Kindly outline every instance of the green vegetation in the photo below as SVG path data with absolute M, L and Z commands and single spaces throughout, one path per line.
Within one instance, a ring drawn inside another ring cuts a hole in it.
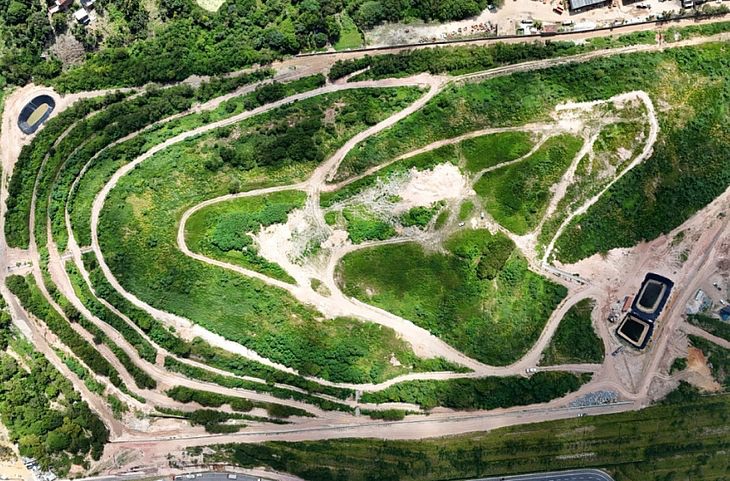
M 729 124 L 725 102 L 716 100 L 727 98 L 730 85 L 726 75 L 727 43 L 707 43 L 702 45 L 659 52 L 618 55 L 575 64 L 493 78 L 481 83 L 448 87 L 423 108 L 391 128 L 368 139 L 343 160 L 337 179 L 343 179 L 435 141 L 490 127 L 522 125 L 527 122 L 545 120 L 556 104 L 565 100 L 586 101 L 603 99 L 632 90 L 646 90 L 656 103 L 670 106 L 667 111 L 659 111 L 660 131 L 652 156 L 613 185 L 607 194 L 572 224 L 558 242 L 559 259 L 568 262 L 615 247 L 630 247 L 645 238 L 650 239 L 675 227 L 726 189 L 729 183 L 728 135 L 723 135 Z
M 682 371 L 687 368 L 687 359 L 685 358 L 676 358 L 673 362 L 670 369 L 669 373 L 671 374 Z
M 21 455 L 35 458 L 43 469 L 51 469 L 61 476 L 65 476 L 73 464 L 87 466 L 87 455 L 98 461 L 110 434 L 103 423 L 74 389 L 71 383 L 48 362 L 41 353 L 35 352 L 34 347 L 19 339 L 11 340 L 11 347 L 21 362 L 5 352 L 0 350 L 0 419 L 9 432 L 10 440 L 18 445 Z M 0 326 L 3 330 L 7 335 L 7 327 Z
M 105 387 L 102 383 L 98 382 L 86 367 L 79 362 L 76 358 L 67 354 L 59 349 L 54 349 L 56 354 L 73 373 L 83 381 L 85 386 L 92 392 L 98 395 L 104 395 Z
M 247 399 L 223 395 L 211 392 L 195 390 L 181 386 L 177 386 L 166 391 L 166 393 L 170 398 L 183 403 L 195 402 L 206 407 L 219 407 L 224 404 L 229 405 L 233 410 L 238 411 L 247 412 L 256 407 L 266 409 L 268 414 L 273 417 L 280 418 L 284 418 L 293 416 L 313 417 L 310 413 L 300 409 L 291 407 L 285 405 L 253 401 Z
M 408 104 L 419 94 L 418 90 L 406 88 L 345 91 L 297 102 L 243 122 L 170 147 L 146 161 L 120 180 L 108 198 L 100 221 L 100 242 L 110 268 L 122 285 L 141 299 L 158 308 L 187 318 L 231 340 L 238 342 L 275 361 L 295 368 L 302 374 L 318 376 L 336 381 L 365 382 L 381 380 L 425 365 L 393 331 L 374 324 L 345 319 L 322 320 L 311 307 L 300 305 L 285 291 L 223 269 L 190 259 L 176 248 L 177 221 L 185 210 L 202 201 L 230 192 L 230 186 L 237 183 L 241 190 L 293 182 L 302 179 L 323 159 L 358 131 L 379 121 Z M 328 109 L 335 109 L 334 120 L 324 121 Z M 389 361 L 394 354 L 402 366 L 395 366 Z M 108 295 L 95 288 L 104 298 Z
M 368 439 L 349 439 L 293 443 L 277 442 L 220 446 L 219 452 L 209 457 L 211 461 L 233 461 L 241 467 L 266 466 L 313 481 L 349 480 L 432 481 L 454 478 L 454 473 L 464 479 L 579 468 L 604 468 L 618 481 L 657 481 L 691 479 L 695 481 L 716 481 L 725 477 L 727 465 L 726 452 L 728 444 L 727 432 L 718 426 L 726 426 L 730 409 L 730 395 L 697 398 L 693 400 L 610 415 L 590 416 L 502 428 L 487 432 L 414 441 L 392 441 Z
M 399 220 L 400 224 L 406 227 L 415 226 L 422 228 L 426 227 L 437 213 L 443 208 L 444 204 L 443 202 L 438 202 L 430 207 L 417 206 L 410 209 L 408 211 L 401 215 Z
M 730 324 L 719 319 L 700 313 L 700 314 L 691 315 L 687 316 L 687 321 L 691 324 L 695 325 L 712 334 L 728 341 L 730 341 Z
M 303 393 L 299 391 L 286 389 L 274 386 L 268 383 L 275 382 L 276 376 L 268 377 L 266 383 L 250 381 L 235 377 L 220 375 L 198 367 L 183 363 L 171 357 L 165 357 L 165 366 L 168 370 L 180 373 L 191 379 L 196 379 L 207 382 L 211 382 L 228 388 L 245 389 L 257 392 L 268 393 L 280 399 L 291 399 L 308 403 L 319 407 L 324 410 L 351 412 L 353 409 L 347 405 L 317 396 Z
M 472 214 L 474 210 L 474 204 L 472 200 L 465 200 L 460 206 L 458 216 L 459 221 L 464 221 L 468 219 Z
M 569 309 L 561 321 L 549 344 L 543 353 L 541 364 L 546 365 L 554 365 L 576 363 L 602 363 L 605 354 L 602 340 L 597 335 L 592 324 L 591 315 L 595 305 L 595 301 L 589 298 L 580 301 Z
M 637 33 L 615 37 L 606 37 L 591 39 L 582 44 L 566 41 L 556 41 L 525 43 L 504 43 L 498 42 L 488 46 L 465 46 L 410 50 L 395 54 L 373 56 L 336 62 L 330 71 L 329 77 L 334 80 L 359 70 L 369 67 L 368 71 L 360 77 L 367 78 L 385 78 L 425 72 L 436 74 L 450 73 L 455 74 L 463 74 L 521 62 L 566 56 L 602 49 L 639 44 L 655 44 L 655 36 L 650 32 L 637 32 Z
M 377 215 L 371 212 L 364 207 L 360 206 L 353 208 L 347 208 L 342 211 L 346 224 L 347 231 L 352 242 L 356 244 L 361 243 L 367 240 L 385 240 L 395 236 L 396 232 L 394 228 L 390 223 L 380 219 Z
M 690 334 L 689 338 L 692 345 L 702 351 L 707 358 L 709 364 L 714 378 L 723 386 L 726 391 L 730 390 L 730 350 L 725 349 L 702 338 Z
M 311 90 L 322 86 L 325 78 L 321 75 L 314 75 L 286 83 L 273 83 L 260 86 L 248 94 L 232 98 L 224 102 L 215 110 L 189 114 L 172 120 L 152 125 L 132 138 L 126 141 L 98 152 L 76 187 L 68 195 L 68 208 L 75 236 L 79 245 L 87 245 L 91 243 L 90 222 L 92 202 L 98 192 L 117 169 L 141 155 L 150 148 L 170 138 L 206 124 L 224 119 L 265 104 L 294 94 Z M 205 100 L 210 94 L 205 82 L 195 91 L 196 99 Z M 237 86 L 240 82 L 235 82 L 228 88 Z M 60 202 L 67 197 L 58 195 Z
M 517 360 L 534 344 L 550 314 L 566 294 L 566 289 L 530 271 L 525 260 L 514 250 L 514 244 L 502 234 L 492 236 L 487 230 L 465 230 L 451 238 L 444 244 L 449 254 L 431 253 L 414 243 L 380 246 L 355 251 L 345 256 L 338 267 L 338 277 L 345 293 L 404 317 L 427 329 L 466 354 L 488 364 L 505 365 Z
M 552 194 L 551 187 L 558 182 L 580 149 L 582 142 L 578 137 L 564 134 L 549 139 L 533 154 L 521 162 L 488 173 L 482 176 L 473 188 L 483 201 L 486 208 L 498 223 L 518 234 L 525 234 L 536 227 L 544 215 Z
M 344 13 L 339 16 L 340 32 L 338 41 L 334 45 L 335 50 L 342 50 L 362 47 L 364 42 L 363 36 L 350 16 Z
M 261 272 L 272 277 L 293 283 L 293 279 L 279 266 L 264 259 L 258 255 L 250 234 L 257 234 L 260 228 L 279 223 L 285 223 L 289 212 L 304 205 L 307 196 L 302 192 L 294 191 L 284 191 L 263 196 L 238 198 L 217 203 L 199 210 L 188 219 L 186 226 L 186 241 L 191 250 L 224 261 Z
M 155 362 L 157 354 L 157 350 L 141 335 L 123 319 L 105 305 L 98 301 L 89 289 L 85 281 L 76 267 L 72 262 L 66 262 L 66 270 L 76 295 L 85 307 L 94 315 L 111 326 L 124 337 L 126 341 L 135 348 L 141 358 L 151 363 Z
M 531 149 L 533 145 L 530 134 L 526 132 L 506 132 L 497 134 L 487 135 L 465 140 L 460 143 L 461 150 L 466 161 L 465 170 L 470 173 L 475 174 L 485 169 L 501 163 L 517 159 L 527 154 Z
M 6 281 L 9 289 L 18 299 L 25 309 L 48 326 L 49 330 L 55 334 L 69 349 L 93 371 L 98 375 L 106 377 L 116 386 L 122 388 L 124 385 L 118 373 L 110 363 L 72 327 L 70 323 L 55 310 L 43 296 L 33 277 L 9 276 Z
M 29 241 L 29 224 L 31 199 L 34 189 L 34 185 L 44 159 L 53 150 L 53 146 L 61 134 L 90 113 L 112 103 L 119 101 L 123 96 L 114 94 L 102 98 L 83 100 L 48 121 L 35 137 L 31 143 L 23 147 L 13 169 L 13 174 L 9 181 L 5 230 L 6 239 L 9 246 L 14 247 L 27 248 Z
M 590 379 L 590 375 L 585 375 L 580 378 L 572 374 L 557 372 L 539 372 L 529 378 L 517 377 L 493 377 L 473 379 L 458 379 L 443 381 L 410 381 L 399 383 L 377 392 L 365 392 L 361 398 L 363 402 L 383 403 L 388 402 L 402 402 L 416 404 L 425 409 L 429 409 L 440 406 L 458 409 L 482 409 L 487 410 L 546 402 L 574 391 Z

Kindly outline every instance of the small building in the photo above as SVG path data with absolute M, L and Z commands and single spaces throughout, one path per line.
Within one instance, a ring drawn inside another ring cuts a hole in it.
M 66 10 L 66 9 L 72 5 L 73 1 L 74 0 L 56 0 L 53 4 L 49 9 L 49 13 L 52 15 L 58 12 Z
M 594 8 L 598 8 L 606 5 L 610 3 L 610 0 L 569 0 L 569 9 L 573 12 L 578 11 L 582 11 Z
M 630 308 L 633 300 L 633 296 L 629 295 L 625 296 L 622 308 L 622 312 L 627 312 Z
M 730 306 L 725 306 L 718 313 L 721 319 L 722 320 L 726 322 L 730 322 Z
M 89 15 L 85 9 L 81 8 L 81 9 L 76 10 L 73 15 L 76 20 L 80 23 L 85 25 L 89 23 L 90 21 Z
M 88 10 L 95 4 L 95 0 L 80 0 L 80 2 L 83 8 L 87 10 Z

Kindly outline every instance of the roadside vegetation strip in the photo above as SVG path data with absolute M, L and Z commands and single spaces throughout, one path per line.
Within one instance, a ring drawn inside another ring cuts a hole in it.
M 494 167 L 502 163 L 518 159 L 529 153 L 534 144 L 529 132 L 514 131 L 481 136 L 464 140 L 458 145 L 465 159 L 464 170 L 471 174 L 477 174 L 485 169 Z
M 687 322 L 700 328 L 711 334 L 726 340 L 730 342 L 730 324 L 719 319 L 700 313 L 701 314 L 687 315 Z
M 176 386 L 166 391 L 167 396 L 174 400 L 184 403 L 195 402 L 206 407 L 219 407 L 225 404 L 235 411 L 248 412 L 255 408 L 261 408 L 266 410 L 269 416 L 276 418 L 287 418 L 292 416 L 307 417 L 315 417 L 310 413 L 301 409 L 280 404 L 259 402 L 237 397 L 224 395 L 210 392 L 191 389 L 183 386 Z
M 141 358 L 151 363 L 155 363 L 157 355 L 157 350 L 141 335 L 125 321 L 96 299 L 75 265 L 71 262 L 67 262 L 65 265 L 67 273 L 76 295 L 85 307 L 94 315 L 112 327 L 123 336 L 128 343 L 135 348 Z
M 529 378 L 517 377 L 493 377 L 473 379 L 455 379 L 442 381 L 430 380 L 408 381 L 391 386 L 381 391 L 363 393 L 361 401 L 367 403 L 376 403 L 401 402 L 419 405 L 424 409 L 431 409 L 437 407 L 445 407 L 457 409 L 480 409 L 487 410 L 542 403 L 561 397 L 576 390 L 583 384 L 589 381 L 592 376 L 584 374 L 580 376 L 559 372 L 538 372 Z
M 18 446 L 21 456 L 32 456 L 43 470 L 52 470 L 57 476 L 66 476 L 73 465 L 100 459 L 105 445 L 109 438 L 109 432 L 102 421 L 74 389 L 72 383 L 56 370 L 41 353 L 35 352 L 35 348 L 12 332 L 9 325 L 0 325 L 0 338 L 5 340 L 0 347 L 0 363 L 2 370 L 0 377 L 0 419 L 7 429 L 10 441 Z M 8 354 L 6 341 L 10 346 L 14 355 Z
M 411 104 L 422 93 L 416 88 L 363 88 L 318 96 L 275 109 L 234 126 L 223 128 L 170 147 L 139 164 L 136 169 L 121 177 L 105 202 L 98 228 L 101 248 L 112 272 L 123 286 L 141 300 L 172 314 L 183 316 L 274 361 L 297 369 L 301 374 L 348 382 L 374 382 L 414 370 L 430 370 L 434 364 L 417 358 L 408 345 L 391 330 L 375 324 L 346 319 L 321 320 L 315 310 L 297 302 L 286 292 L 217 267 L 193 260 L 176 249 L 177 220 L 186 209 L 202 201 L 228 193 L 272 185 L 285 185 L 306 178 L 316 166 L 354 134 Z M 394 354 L 401 366 L 390 362 Z
M 314 395 L 269 384 L 272 380 L 268 378 L 266 383 L 250 381 L 239 377 L 226 376 L 184 363 L 171 357 L 165 357 L 165 368 L 171 371 L 180 373 L 189 378 L 214 383 L 224 387 L 235 389 L 243 389 L 270 394 L 281 399 L 290 399 L 313 405 L 327 411 L 333 411 L 354 412 L 353 408 L 346 404 Z
M 603 342 L 594 329 L 592 322 L 592 313 L 595 307 L 595 300 L 588 298 L 580 301 L 569 309 L 561 321 L 543 354 L 540 365 L 555 365 L 577 363 L 599 363 L 603 362 L 605 354 Z
M 169 417 L 187 419 L 193 426 L 202 425 L 208 433 L 215 434 L 235 433 L 248 426 L 244 424 L 236 423 L 235 420 L 245 420 L 259 423 L 280 424 L 290 424 L 290 422 L 277 418 L 256 416 L 238 413 L 238 412 L 231 413 L 207 409 L 199 409 L 192 411 L 184 411 L 176 409 L 165 408 L 159 406 L 155 409 L 162 414 L 157 417 Z
M 295 281 L 279 265 L 268 261 L 259 255 L 252 236 L 258 234 L 260 230 L 274 224 L 285 224 L 290 212 L 305 205 L 306 194 L 299 191 L 283 191 L 262 196 L 237 198 L 221 201 L 198 210 L 189 217 L 185 225 L 185 240 L 191 250 L 210 257 L 257 271 L 276 279 L 291 283 Z
M 134 363 L 129 355 L 97 326 L 94 321 L 86 317 L 76 309 L 69 299 L 64 296 L 52 282 L 46 266 L 42 266 L 44 281 L 50 296 L 61 310 L 68 321 L 77 324 L 92 337 L 94 343 L 98 346 L 102 344 L 106 346 L 129 374 L 139 389 L 155 389 L 156 381 L 149 376 L 146 372 Z M 121 391 L 143 403 L 145 402 L 144 398 L 130 391 L 127 386 L 123 385 L 118 386 Z M 54 307 L 49 304 L 49 308 Z
M 42 322 L 82 361 L 93 371 L 100 376 L 107 377 L 113 385 L 123 391 L 127 390 L 118 373 L 110 363 L 89 343 L 49 304 L 37 286 L 33 277 L 10 276 L 6 280 L 7 285 L 11 292 L 17 297 L 24 308 Z
M 534 229 L 543 217 L 552 195 L 551 187 L 558 182 L 582 146 L 582 140 L 572 135 L 563 134 L 550 138 L 532 155 L 520 162 L 488 173 L 482 176 L 473 187 L 482 200 L 487 210 L 499 224 L 513 232 L 522 235 Z
M 365 480 L 435 481 L 454 478 L 455 474 L 464 479 L 579 468 L 598 468 L 607 470 L 617 480 L 690 479 L 700 481 L 713 481 L 724 478 L 727 468 L 728 439 L 726 431 L 717 427 L 727 425 L 727 413 L 730 408 L 730 395 L 704 397 L 617 414 L 590 416 L 522 425 L 463 435 L 407 441 L 364 439 L 350 439 L 298 442 L 270 442 L 262 444 L 236 444 L 220 445 L 206 459 L 233 462 L 241 467 L 266 467 L 298 476 L 308 481 Z M 189 448 L 191 454 L 201 453 L 204 448 Z
M 89 114 L 101 108 L 119 101 L 125 96 L 121 94 L 112 94 L 104 97 L 83 100 L 49 120 L 29 145 L 24 146 L 15 164 L 8 186 L 7 210 L 5 216 L 5 232 L 7 244 L 11 247 L 27 248 L 29 241 L 29 223 L 32 195 L 38 174 L 45 158 L 52 153 L 54 144 L 64 132 L 71 128 Z
M 161 120 L 142 131 L 137 132 L 134 137 L 97 153 L 84 168 L 77 179 L 68 196 L 67 206 L 76 240 L 82 246 L 91 244 L 90 219 L 93 200 L 103 186 L 120 167 L 143 154 L 144 152 L 168 139 L 202 126 L 225 119 L 268 103 L 296 94 L 319 88 L 324 84 L 324 77 L 320 75 L 313 75 L 285 83 L 276 82 L 259 85 L 254 91 L 225 100 L 214 109 Z M 207 90 L 204 83 L 196 92 L 196 97 Z
M 336 61 L 329 73 L 330 80 L 335 80 L 363 69 L 368 70 L 353 78 L 353 80 L 386 78 L 394 76 L 405 76 L 422 72 L 458 75 L 491 69 L 496 67 L 537 60 L 541 60 L 579 54 L 597 50 L 621 47 L 632 45 L 655 43 L 655 33 L 647 31 L 614 37 L 591 38 L 580 44 L 570 41 L 507 43 L 498 42 L 492 45 L 482 46 L 444 46 L 437 48 L 424 48 L 409 50 L 400 53 L 361 57 L 356 59 Z
M 447 253 L 427 252 L 416 242 L 365 248 L 346 255 L 337 267 L 337 276 L 344 293 L 408 319 L 425 328 L 465 354 L 489 365 L 507 365 L 516 361 L 528 351 L 537 340 L 550 315 L 567 293 L 567 289 L 530 271 L 526 261 L 518 252 L 511 240 L 502 234 L 491 235 L 487 230 L 465 230 L 454 235 L 443 243 Z
M 49 215 L 54 239 L 62 252 L 65 248 L 67 243 L 67 232 L 65 224 L 65 206 L 70 188 L 84 166 L 88 162 L 100 151 L 128 135 L 146 127 L 162 118 L 182 112 L 190 108 L 194 101 L 194 90 L 187 86 L 182 86 L 155 90 L 108 107 L 82 122 L 63 140 L 40 173 L 40 180 L 37 193 L 36 230 L 36 240 L 39 241 L 46 228 L 45 216 Z

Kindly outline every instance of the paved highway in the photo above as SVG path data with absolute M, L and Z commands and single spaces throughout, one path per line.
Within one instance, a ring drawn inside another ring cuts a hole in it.
M 560 471 L 554 472 L 536 473 L 512 476 L 482 478 L 471 481 L 563 481 L 614 481 L 613 478 L 606 473 L 596 469 L 580 469 L 576 470 Z

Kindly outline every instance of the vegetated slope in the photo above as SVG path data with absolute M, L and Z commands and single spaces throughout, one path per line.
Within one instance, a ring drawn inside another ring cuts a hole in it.
M 343 162 L 338 177 L 344 178 L 431 142 L 487 127 L 519 124 L 545 118 L 556 104 L 568 100 L 585 101 L 605 99 L 617 94 L 634 90 L 646 90 L 657 107 L 661 130 L 652 156 L 614 185 L 608 193 L 583 216 L 575 221 L 558 243 L 558 258 L 568 262 L 615 247 L 630 246 L 644 238 L 650 239 L 675 227 L 726 189 L 730 182 L 730 158 L 723 154 L 728 151 L 728 81 L 727 77 L 729 44 L 718 42 L 651 53 L 627 54 L 490 79 L 481 83 L 449 87 L 420 110 L 393 127 L 365 141 L 361 147 L 352 151 Z
M 530 271 L 526 261 L 518 253 L 513 243 L 503 234 L 491 235 L 487 230 L 466 230 L 456 234 L 445 243 L 448 254 L 426 252 L 419 244 L 411 243 L 371 247 L 353 252 L 345 256 L 338 267 L 338 279 L 345 293 L 404 317 L 427 329 L 464 353 L 488 364 L 505 365 L 518 360 L 535 342 L 551 313 L 567 293 L 566 289 Z
M 591 298 L 582 300 L 570 308 L 561 321 L 544 353 L 540 363 L 544 365 L 553 365 L 573 363 L 599 363 L 603 361 L 604 353 L 603 341 L 596 334 L 592 324 L 591 315 L 596 302 Z
M 679 115 L 660 116 L 662 133 L 656 143 L 652 157 L 638 166 L 621 179 L 593 206 L 583 215 L 573 220 L 556 244 L 558 260 L 569 263 L 617 247 L 631 246 L 643 240 L 652 239 L 671 230 L 723 192 L 730 184 L 730 115 L 730 80 L 682 72 L 685 76 L 696 79 L 693 87 L 680 102 L 685 105 L 676 106 Z M 730 54 L 725 52 L 725 61 Z
M 600 131 L 591 151 L 580 160 L 576 168 L 574 181 L 566 188 L 565 195 L 560 200 L 554 212 L 544 223 L 539 233 L 538 239 L 544 247 L 550 242 L 564 220 L 573 211 L 598 192 L 622 171 L 640 151 L 643 143 L 646 139 L 648 131 L 647 119 L 627 120 L 638 116 L 633 108 L 627 112 L 619 114 L 628 119 L 607 125 Z
M 488 173 L 482 176 L 473 188 L 482 199 L 486 208 L 498 223 L 517 234 L 525 234 L 536 227 L 542 218 L 552 195 L 551 187 L 558 182 L 583 144 L 579 138 L 569 135 L 560 135 L 549 139 L 533 154 L 523 161 Z
M 285 223 L 289 212 L 304 205 L 307 196 L 302 192 L 294 191 L 284 191 L 263 196 L 247 197 L 229 200 L 211 205 L 196 212 L 186 222 L 186 241 L 190 250 L 221 260 L 259 271 L 269 276 L 289 282 L 294 281 L 279 265 L 270 262 L 258 255 L 251 234 L 257 234 L 261 228 L 280 223 Z
M 420 93 L 415 89 L 367 89 L 332 94 L 292 104 L 242 123 L 169 148 L 148 160 L 121 179 L 106 201 L 99 228 L 101 246 L 111 270 L 124 287 L 153 306 L 186 317 L 227 338 L 238 342 L 273 360 L 295 368 L 304 374 L 320 376 L 335 381 L 367 382 L 382 380 L 423 364 L 393 331 L 374 324 L 344 319 L 322 320 L 313 309 L 296 302 L 288 293 L 226 270 L 191 259 L 180 252 L 176 244 L 177 223 L 183 212 L 199 202 L 231 192 L 300 181 L 322 160 L 356 132 L 377 122 L 414 99 Z M 389 362 L 393 354 L 403 365 L 398 367 Z M 330 122 L 324 115 L 331 109 L 334 120 Z
M 698 336 L 690 335 L 689 338 L 692 345 L 703 351 L 711 368 L 713 377 L 721 384 L 725 391 L 730 390 L 730 350 L 726 349 L 717 345 Z
M 396 384 L 381 391 L 364 393 L 361 399 L 365 402 L 383 403 L 388 402 L 403 402 L 417 404 L 426 410 L 439 406 L 457 409 L 482 409 L 487 410 L 546 402 L 576 390 L 584 383 L 590 380 L 591 375 L 576 376 L 570 373 L 554 372 L 540 372 L 528 378 L 518 377 L 492 377 L 477 379 L 459 379 L 440 381 L 425 380 L 409 381 Z
M 727 432 L 720 426 L 727 426 L 727 413 L 730 408 L 730 395 L 707 397 L 618 414 L 582 417 L 503 428 L 488 432 L 413 441 L 392 441 L 369 439 L 350 439 L 293 443 L 277 442 L 220 446 L 213 459 L 224 457 L 243 467 L 268 466 L 277 471 L 290 473 L 310 481 L 365 480 L 433 481 L 453 478 L 455 473 L 464 479 L 580 468 L 596 468 L 608 470 L 616 480 L 636 480 L 657 481 L 676 478 L 697 481 L 714 481 L 725 478 L 727 470 Z
M 219 121 L 263 105 L 298 93 L 315 89 L 322 86 L 325 80 L 322 75 L 313 75 L 290 82 L 284 83 L 275 82 L 258 86 L 253 92 L 228 99 L 212 110 L 188 114 L 174 119 L 158 123 L 138 133 L 132 138 L 98 152 L 94 161 L 90 163 L 73 190 L 69 192 L 67 205 L 75 237 L 80 246 L 90 245 L 91 241 L 90 225 L 91 206 L 96 195 L 113 173 L 123 165 L 131 161 L 153 146 L 182 133 L 213 122 Z M 223 79 L 216 79 L 200 85 L 195 92 L 195 97 L 202 102 L 233 91 L 244 83 L 250 83 L 251 77 L 257 77 L 255 73 Z M 67 198 L 59 195 L 59 203 Z M 54 229 L 54 237 L 58 235 Z M 158 122 L 164 119 L 160 116 Z

